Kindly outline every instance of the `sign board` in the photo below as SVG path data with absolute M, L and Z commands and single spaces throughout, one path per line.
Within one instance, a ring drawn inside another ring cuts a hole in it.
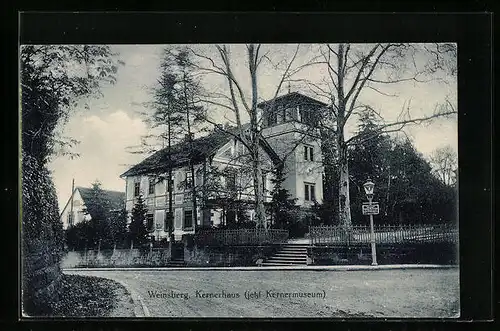
M 363 203 L 362 207 L 362 211 L 363 215 L 378 215 L 379 213 L 379 206 L 378 202 L 372 202 L 371 206 L 369 203 Z

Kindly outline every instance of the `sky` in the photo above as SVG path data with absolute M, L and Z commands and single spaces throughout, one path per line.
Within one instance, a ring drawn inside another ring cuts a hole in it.
M 142 104 L 151 100 L 149 90 L 156 82 L 159 73 L 158 69 L 164 45 L 113 45 L 112 49 L 119 53 L 119 57 L 126 64 L 119 68 L 116 84 L 104 87 L 100 98 L 88 99 L 89 109 L 79 108 L 72 110 L 68 121 L 58 127 L 58 131 L 64 136 L 75 138 L 80 142 L 72 151 L 78 153 L 79 157 L 71 159 L 67 156 L 55 156 L 49 165 L 57 191 L 61 211 L 70 195 L 72 179 L 76 180 L 74 185 L 89 187 L 96 179 L 101 182 L 104 189 L 125 191 L 125 181 L 119 176 L 129 168 L 147 156 L 129 153 L 129 147 L 140 145 L 141 137 L 151 132 L 141 114 L 145 109 Z M 446 84 L 441 81 L 420 84 L 404 83 L 383 87 L 386 94 L 398 94 L 394 97 L 383 96 L 367 88 L 360 96 L 360 101 L 367 103 L 379 110 L 386 120 L 395 119 L 403 107 L 410 102 L 412 116 L 416 117 L 432 112 L 436 104 L 443 101 L 446 96 L 456 97 L 456 81 Z M 457 119 L 438 119 L 430 124 L 414 126 L 405 130 L 417 149 L 427 157 L 437 148 L 449 145 L 457 151 Z M 274 96 L 282 67 L 287 64 L 281 61 L 291 58 L 297 45 L 262 45 L 262 54 L 268 51 L 270 62 L 263 61 L 258 76 L 259 95 L 262 100 L 268 100 Z M 231 57 L 236 78 L 240 81 L 244 91 L 248 91 L 250 85 L 244 45 L 231 45 Z M 299 66 L 318 54 L 318 45 L 301 45 L 294 64 Z M 319 82 L 327 74 L 317 66 L 311 66 L 301 71 L 295 76 L 299 79 L 306 79 Z M 225 90 L 224 80 L 216 75 L 210 75 L 202 80 L 208 91 L 221 92 Z M 211 119 L 218 122 L 225 122 L 230 119 L 230 114 L 214 107 L 211 111 Z M 195 51 L 212 56 L 216 56 L 213 45 L 198 45 Z M 289 90 L 300 92 L 302 88 L 298 83 L 292 83 Z M 356 124 L 355 118 L 348 124 L 348 131 L 352 131 Z M 288 84 L 282 88 L 283 93 L 287 92 Z

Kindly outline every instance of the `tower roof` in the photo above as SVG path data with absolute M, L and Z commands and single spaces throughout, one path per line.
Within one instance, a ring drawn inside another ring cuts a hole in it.
M 257 105 L 261 109 L 275 106 L 288 105 L 292 104 L 295 105 L 312 105 L 318 107 L 324 107 L 328 106 L 328 104 L 302 94 L 298 92 L 292 92 L 286 94 L 267 101 L 263 101 Z

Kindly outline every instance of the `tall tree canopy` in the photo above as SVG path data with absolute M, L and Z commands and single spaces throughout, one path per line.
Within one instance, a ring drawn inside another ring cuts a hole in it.
M 20 53 L 21 84 L 22 104 L 22 149 L 34 157 L 43 165 L 52 154 L 61 150 L 61 147 L 70 147 L 75 144 L 75 140 L 57 136 L 55 132 L 56 126 L 68 119 L 69 111 L 77 105 L 86 106 L 85 98 L 99 96 L 103 84 L 115 83 L 119 63 L 109 46 L 67 45 L 22 45 Z

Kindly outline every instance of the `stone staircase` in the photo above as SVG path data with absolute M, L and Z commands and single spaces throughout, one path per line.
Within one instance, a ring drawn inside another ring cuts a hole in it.
M 306 244 L 289 243 L 283 245 L 278 252 L 263 262 L 261 266 L 284 266 L 303 265 L 307 265 L 307 247 L 310 245 Z

